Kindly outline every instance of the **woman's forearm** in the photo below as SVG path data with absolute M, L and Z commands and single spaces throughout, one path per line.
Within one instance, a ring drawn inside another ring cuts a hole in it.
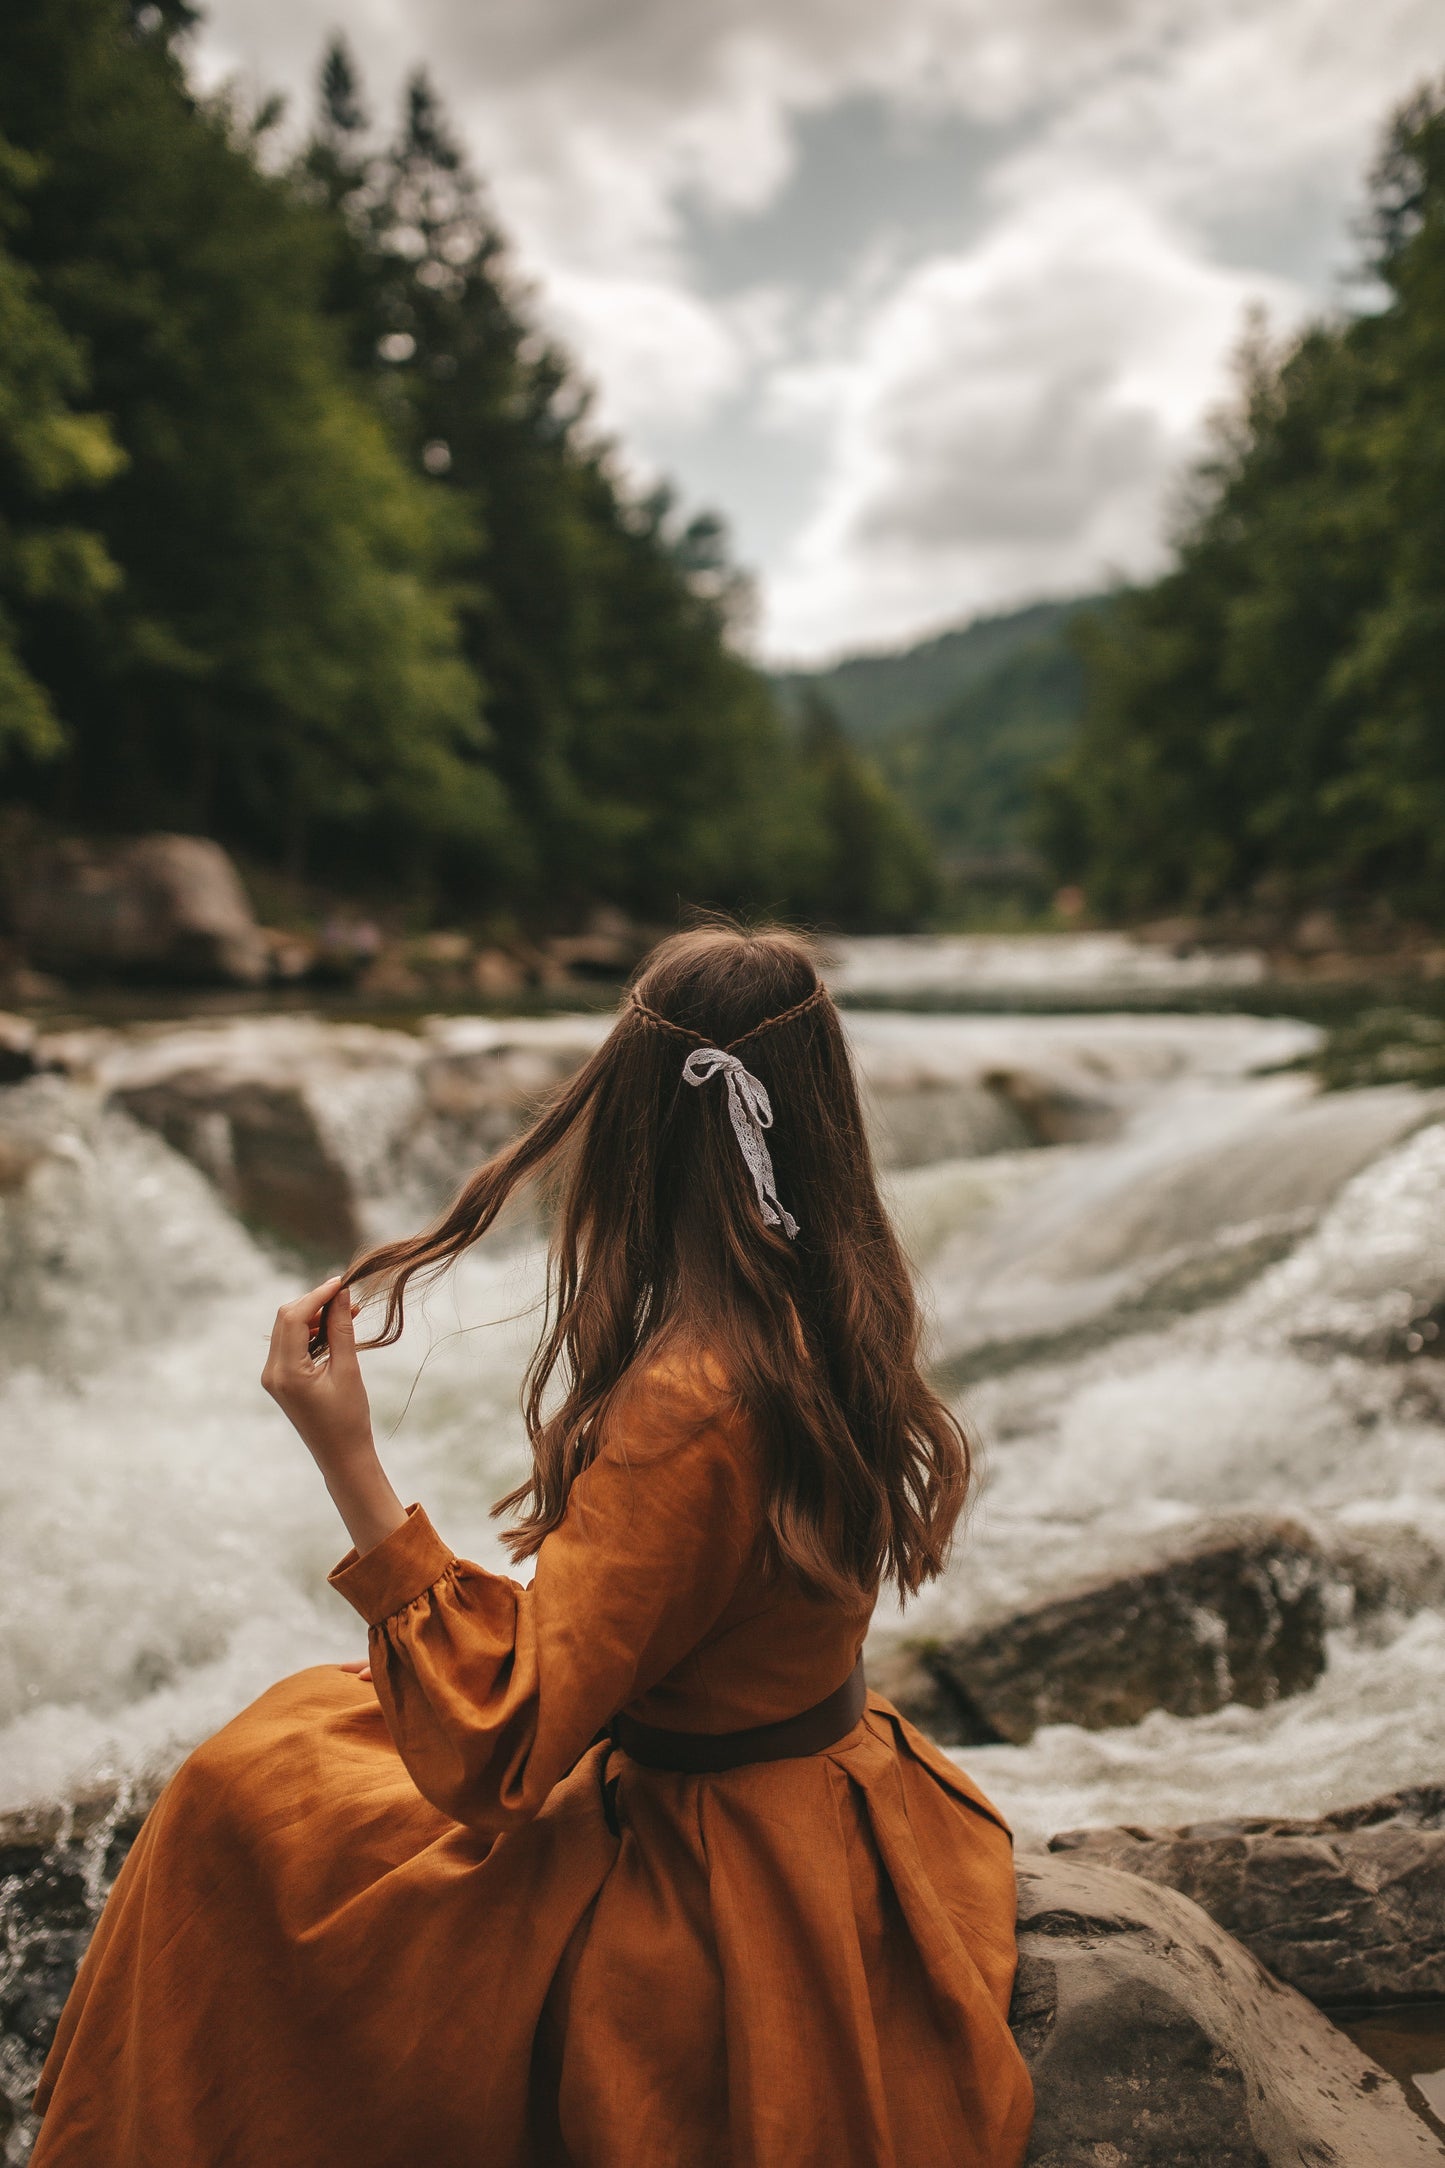
M 329 1466 L 324 1470 L 327 1487 L 359 1555 L 367 1553 L 405 1522 L 406 1513 L 374 1450 L 369 1457 L 360 1455 L 340 1466 Z

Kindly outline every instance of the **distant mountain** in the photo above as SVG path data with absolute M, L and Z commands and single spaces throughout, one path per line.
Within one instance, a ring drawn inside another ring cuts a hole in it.
M 982 618 L 900 652 L 853 656 L 823 671 L 779 674 L 776 682 L 789 705 L 798 706 L 809 694 L 826 700 L 854 741 L 867 748 L 908 805 L 933 834 L 954 869 L 1019 861 L 1027 852 L 1027 820 L 1033 776 L 1068 750 L 1079 724 L 1083 694 L 1082 667 L 1069 635 L 1079 616 L 1107 606 L 1105 597 L 1037 603 L 1013 612 Z

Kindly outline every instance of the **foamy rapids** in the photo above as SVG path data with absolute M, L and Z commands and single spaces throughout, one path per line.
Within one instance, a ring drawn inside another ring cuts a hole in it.
M 874 1633 L 944 1633 L 1100 1571 L 1194 1521 L 1257 1509 L 1370 1541 L 1445 1558 L 1445 1367 L 1410 1342 L 1410 1321 L 1445 1294 L 1445 1102 L 1399 1087 L 1320 1098 L 1295 1062 L 1313 1035 L 1293 1022 L 1222 1016 L 953 1017 L 855 1012 L 850 1019 L 894 1199 L 929 1295 L 934 1351 L 987 1441 L 987 1485 L 949 1575 L 902 1622 L 885 1606 Z M 120 1775 L 157 1775 L 278 1674 L 360 1650 L 358 1625 L 323 1580 L 345 1540 L 306 1456 L 256 1383 L 274 1306 L 303 1283 L 298 1266 L 239 1224 L 208 1177 L 113 1103 L 114 1075 L 165 1053 L 157 1034 L 108 1041 L 104 1060 L 0 1091 L 0 1808 L 67 1796 Z M 1421 1600 L 1360 1625 L 1341 1615 L 1318 1687 L 1277 1706 L 1101 1733 L 1054 1726 L 1025 1746 L 968 1750 L 962 1757 L 1028 1840 L 1088 1821 L 1169 1822 L 1236 1812 L 1313 1812 L 1445 1769 L 1445 1611 Z M 380 1435 L 399 1490 L 421 1498 L 455 1547 L 500 1565 L 489 1505 L 524 1465 L 516 1386 L 536 1325 L 541 1263 L 534 1231 L 517 1225 L 435 1291 L 402 1346 L 367 1358 Z M 336 1026 L 294 1019 L 191 1028 L 198 1044 L 309 1064 L 371 1232 L 415 1223 L 463 1168 L 416 1111 L 417 1050 L 593 1044 L 597 1019 L 446 1023 L 348 1060 L 346 1089 L 336 1084 Z

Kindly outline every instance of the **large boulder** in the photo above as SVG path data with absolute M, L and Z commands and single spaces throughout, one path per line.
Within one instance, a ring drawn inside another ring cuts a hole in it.
M 0 1816 L 0 2089 L 0 2158 L 25 2159 L 34 2126 L 28 2103 L 102 1903 L 154 1797 L 154 1789 L 105 1788 L 66 1806 L 35 1807 Z
M 261 983 L 268 974 L 267 947 L 234 864 L 217 843 L 198 836 L 155 834 L 105 845 L 70 839 L 33 851 L 17 884 L 14 905 L 16 930 L 31 961 L 42 969 L 83 978 L 132 977 L 190 983 Z
M 1167 1829 L 1131 1827 L 1071 1831 L 1052 1838 L 1049 1850 L 1077 1861 L 1119 1868 L 1185 1893 L 1272 1971 L 1321 2006 L 1372 2005 L 1445 1998 L 1445 1786 L 1420 1786 L 1317 1820 L 1268 1819 L 1220 1821 Z
M 0 1011 L 0 1085 L 17 1082 L 35 1073 L 39 1065 L 35 1027 L 26 1018 Z
M 351 1179 L 321 1129 L 313 1106 L 298 1081 L 228 1076 L 224 1071 L 196 1067 L 115 1092 L 116 1102 L 206 1172 L 243 1220 L 310 1254 L 344 1262 L 361 1243 L 361 1231 Z
M 86 1076 L 106 1095 L 201 1168 L 247 1222 L 326 1262 L 342 1262 L 364 1241 L 420 1224 L 450 1198 L 467 1174 L 515 1135 L 550 1091 L 581 1064 L 606 1027 L 606 1018 L 548 1018 L 500 1022 L 474 1017 L 432 1019 L 420 1034 L 296 1015 L 187 1026 L 136 1035 L 77 1032 L 41 1040 L 43 1057 Z
M 914 1646 L 912 1662 L 933 1688 L 924 1723 L 951 1743 L 1025 1742 L 1044 1724 L 1067 1722 L 1095 1730 L 1133 1724 L 1156 1708 L 1184 1716 L 1202 1715 L 1234 1702 L 1259 1707 L 1309 1688 L 1325 1668 L 1325 1626 L 1335 1570 L 1306 1531 L 1287 1521 L 1239 1521 L 1212 1525 L 1175 1552 L 1134 1572 L 1087 1585 L 948 1641 Z
M 1413 2112 L 1401 2087 L 1298 1993 L 1277 1981 L 1198 1907 L 1179 1894 L 1082 1858 L 1024 1856 L 1020 1861 L 1020 1965 L 1010 2020 L 1035 2079 L 1037 2111 L 1029 2168 L 1340 2168 L 1441 2168 L 1445 2146 Z
M 339 1264 L 376 1231 L 365 1219 L 369 1201 L 389 1189 L 418 1123 L 422 1045 L 412 1034 L 355 1024 L 329 1024 L 308 1015 L 231 1019 L 128 1033 L 78 1032 L 43 1039 L 42 1052 L 96 1089 L 198 1166 L 251 1228 L 275 1235 L 318 1261 Z
M 1038 2105 L 1031 2168 L 1260 2168 L 1442 2168 L 1445 2150 L 1411 2114 L 1401 2089 L 1301 1997 L 1274 1980 L 1198 1908 L 1180 1895 L 1088 1860 L 1044 1854 L 1020 1859 L 1020 1965 L 1010 2022 L 1032 2069 Z M 31 2128 L 28 2100 L 95 1919 L 154 1793 L 111 1789 L 64 1807 L 44 1807 L 0 1818 L 0 2141 L 18 2161 Z

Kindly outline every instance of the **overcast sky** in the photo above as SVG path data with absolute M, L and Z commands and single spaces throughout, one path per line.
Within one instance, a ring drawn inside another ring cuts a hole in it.
M 690 503 L 720 508 L 760 586 L 759 643 L 769 656 L 802 660 L 895 643 L 991 608 L 1149 570 L 1159 562 L 1172 484 L 1223 388 L 1248 304 L 1262 302 L 1279 328 L 1340 301 L 1363 179 L 1384 114 L 1423 77 L 1445 69 L 1441 0 L 346 0 L 212 0 L 197 70 L 291 92 L 300 117 L 324 39 L 342 22 L 379 108 L 389 109 L 410 66 L 425 61 L 482 171 L 542 310 L 568 340 L 635 472 L 672 474 Z

